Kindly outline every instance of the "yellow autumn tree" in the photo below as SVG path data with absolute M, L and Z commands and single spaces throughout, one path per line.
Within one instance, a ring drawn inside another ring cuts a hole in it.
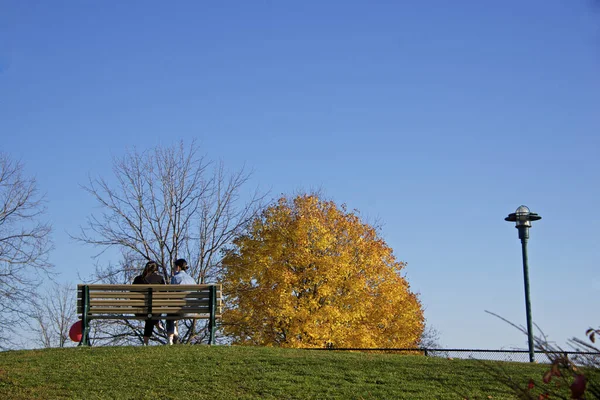
M 378 234 L 376 229 L 360 220 L 358 216 L 330 201 L 324 201 L 313 195 L 300 195 L 292 199 L 283 198 L 265 210 L 251 225 L 247 232 L 234 240 L 234 246 L 223 259 L 224 274 L 223 289 L 227 299 L 222 321 L 223 332 L 237 344 L 291 347 L 411 347 L 417 344 L 424 327 L 424 318 L 420 302 L 401 273 L 405 263 L 396 260 L 391 249 Z

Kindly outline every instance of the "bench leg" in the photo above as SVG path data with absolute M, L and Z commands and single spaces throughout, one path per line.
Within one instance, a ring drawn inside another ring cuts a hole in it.
M 82 319 L 82 338 L 78 346 L 89 346 L 90 341 L 89 340 L 89 321 L 88 317 L 90 300 L 89 299 L 89 288 L 86 284 L 83 288 L 83 294 L 82 298 L 83 304 L 83 311 L 81 321 Z
M 209 344 L 214 346 L 215 342 L 216 320 L 216 303 L 217 299 L 216 294 L 216 286 L 210 286 L 210 312 L 209 327 L 208 325 L 209 331 Z

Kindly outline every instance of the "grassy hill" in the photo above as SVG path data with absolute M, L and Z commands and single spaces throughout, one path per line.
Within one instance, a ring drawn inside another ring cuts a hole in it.
M 181 346 L 72 348 L 0 352 L 0 399 L 328 399 L 443 399 L 482 398 L 505 399 L 514 398 L 508 389 L 494 380 L 481 362 L 472 360 L 452 360 L 419 356 L 298 350 L 269 348 L 217 346 Z M 490 364 L 499 367 L 518 382 L 525 384 L 531 376 L 539 383 L 546 366 L 521 363 L 495 362 Z

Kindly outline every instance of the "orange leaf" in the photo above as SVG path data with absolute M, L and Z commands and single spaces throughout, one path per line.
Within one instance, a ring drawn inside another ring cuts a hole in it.
M 543 375 L 543 382 L 546 384 L 550 382 L 552 378 L 552 370 L 548 371 Z
M 534 388 L 535 387 L 535 383 L 534 383 L 533 379 L 530 378 L 529 382 L 528 383 L 528 390 L 530 390 Z

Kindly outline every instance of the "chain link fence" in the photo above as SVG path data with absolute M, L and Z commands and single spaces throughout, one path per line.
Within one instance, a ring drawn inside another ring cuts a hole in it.
M 351 351 L 372 352 L 413 355 L 422 355 L 430 357 L 437 357 L 455 359 L 471 359 L 495 361 L 520 362 L 529 362 L 529 354 L 528 350 L 521 350 L 517 349 L 513 350 L 471 349 L 437 349 L 415 348 L 315 348 L 310 350 L 335 351 Z M 535 362 L 540 363 L 552 363 L 552 359 L 562 356 L 567 356 L 571 361 L 577 365 L 589 365 L 590 360 L 600 360 L 600 352 L 562 351 L 558 352 L 535 352 Z

